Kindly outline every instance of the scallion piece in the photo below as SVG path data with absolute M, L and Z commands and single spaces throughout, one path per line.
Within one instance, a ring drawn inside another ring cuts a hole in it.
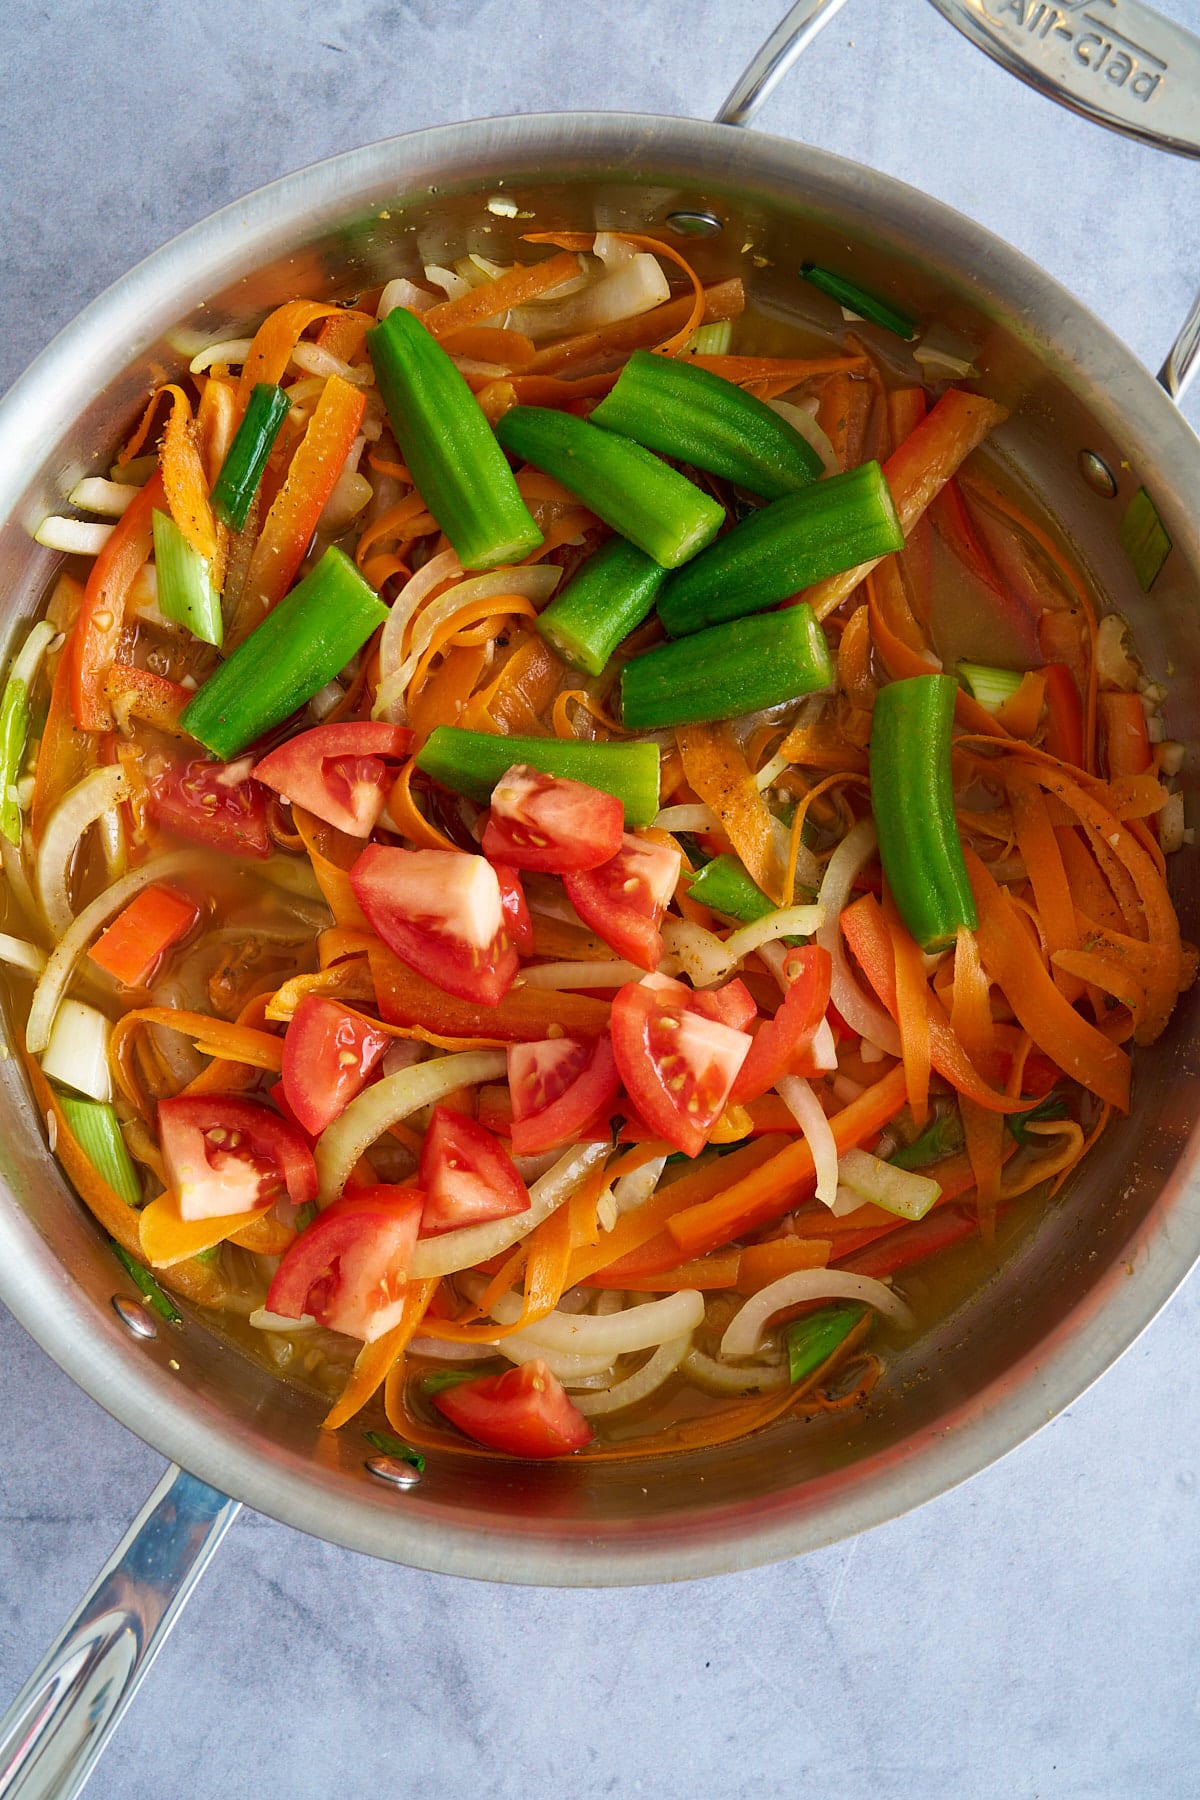
M 110 1239 L 110 1247 L 149 1305 L 164 1321 L 173 1324 L 182 1323 L 182 1315 L 150 1272 L 134 1258 L 114 1239 Z
M 528 764 L 546 774 L 575 780 L 616 796 L 624 804 L 626 825 L 631 828 L 650 824 L 659 810 L 659 750 L 656 743 L 624 743 L 525 737 L 478 732 L 441 725 L 432 732 L 416 758 L 417 766 L 439 783 L 482 804 L 488 803 L 497 780 L 514 764 Z
M 426 1465 L 425 1457 L 418 1451 L 390 1434 L 374 1430 L 364 1430 L 363 1438 L 380 1454 L 406 1462 L 419 1472 L 423 1472 Z
M 866 1305 L 852 1304 L 830 1308 L 824 1308 L 796 1320 L 787 1331 L 787 1340 L 790 1382 L 795 1385 L 815 1373 L 836 1351 L 868 1311 Z
M 824 632 L 807 604 L 719 625 L 660 646 L 628 662 L 623 672 L 621 684 L 623 722 L 631 729 L 640 730 L 723 720 L 767 708 L 832 685 L 835 669 Z
M 0 702 L 0 829 L 11 844 L 18 844 L 21 836 L 21 816 L 17 785 L 31 724 L 29 694 L 46 649 L 55 634 L 53 627 L 41 620 L 29 633 L 21 650 L 14 660 Z
M 690 897 L 714 911 L 744 923 L 752 923 L 777 910 L 777 906 L 754 882 L 739 859 L 723 852 L 707 863 L 690 880 L 688 891 Z
M 935 1115 L 922 1133 L 911 1143 L 895 1150 L 887 1160 L 895 1166 L 907 1170 L 916 1170 L 955 1154 L 963 1148 L 964 1132 L 960 1112 L 955 1108 Z
M 903 534 L 886 478 L 878 462 L 870 462 L 773 501 L 755 511 L 667 581 L 658 604 L 659 617 L 669 635 L 679 637 L 717 623 L 755 613 L 823 578 L 903 548 Z
M 1119 531 L 1119 541 L 1131 561 L 1135 575 L 1143 592 L 1149 592 L 1172 548 L 1172 542 L 1163 524 L 1155 503 L 1144 486 L 1134 494 L 1125 511 Z
M 958 678 L 967 691 L 988 711 L 995 712 L 1019 690 L 1023 679 L 1023 672 L 963 661 L 955 665 Z
M 519 561 L 542 543 L 542 535 L 525 506 L 514 476 L 486 418 L 460 371 L 416 315 L 398 306 L 367 334 L 367 345 L 388 416 L 403 457 L 428 508 L 467 569 L 483 569 Z
M 570 665 L 595 675 L 602 673 L 614 649 L 651 613 L 667 573 L 661 565 L 625 538 L 615 535 L 585 561 L 564 590 L 538 615 L 537 630 Z
M 1005 1121 L 1012 1135 L 1020 1145 L 1039 1147 L 1045 1143 L 1041 1135 L 1028 1130 L 1029 1124 L 1063 1119 L 1068 1116 L 1068 1108 L 1064 1097 L 1051 1091 L 1037 1106 L 1022 1114 L 1012 1114 L 1007 1116 Z
M 956 684 L 950 675 L 928 674 L 889 683 L 879 690 L 874 710 L 869 754 L 871 797 L 884 876 L 906 925 L 921 948 L 929 954 L 953 946 L 959 926 L 977 927 L 977 914 L 965 864 L 955 810 L 951 769 L 951 743 Z
M 803 264 L 800 271 L 803 278 L 863 320 L 881 326 L 907 341 L 916 336 L 916 323 L 912 317 L 850 279 L 815 265 Z
M 223 623 L 220 597 L 213 585 L 209 563 L 188 541 L 172 517 L 156 509 L 153 513 L 153 530 L 158 606 L 165 617 L 185 626 L 201 641 L 219 648 L 223 640 Z
M 717 374 L 683 360 L 637 350 L 628 359 L 611 391 L 591 412 L 590 423 L 618 433 L 665 456 L 713 473 L 769 500 L 809 487 L 823 472 L 823 461 L 807 440 L 767 404 Z
M 732 341 L 732 320 L 722 320 L 698 327 L 695 331 L 687 347 L 690 354 L 716 356 L 729 354 Z
M 213 488 L 211 498 L 214 509 L 235 531 L 243 528 L 269 456 L 291 403 L 287 395 L 277 385 L 261 383 L 254 386 L 247 406 Z
M 464 1383 L 479 1378 L 479 1369 L 475 1366 L 461 1369 L 445 1369 L 434 1371 L 421 1377 L 419 1383 L 420 1392 L 427 1397 Z
M 664 567 L 676 569 L 712 541 L 725 521 L 725 508 L 643 446 L 567 413 L 550 409 L 518 406 L 503 414 L 495 433 L 505 449 L 558 479 L 596 515 Z
M 228 761 L 308 701 L 347 664 L 387 616 L 386 608 L 343 551 L 331 546 L 309 574 L 288 594 L 196 693 L 181 715 L 180 725 L 221 760 Z
M 73 1136 L 81 1149 L 108 1185 L 131 1207 L 140 1207 L 143 1199 L 142 1186 L 129 1153 L 113 1105 L 59 1093 L 58 1102 Z

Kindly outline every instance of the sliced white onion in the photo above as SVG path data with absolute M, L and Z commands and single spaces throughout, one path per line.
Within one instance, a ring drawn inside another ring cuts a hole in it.
M 522 1180 L 529 1186 L 547 1172 L 558 1159 L 560 1152 L 557 1148 L 552 1150 L 529 1156 L 513 1156 L 512 1160 Z
M 499 1354 L 516 1364 L 541 1360 L 557 1378 L 570 1388 L 599 1376 L 607 1382 L 612 1380 L 611 1360 L 599 1355 L 584 1356 L 548 1350 L 541 1344 L 526 1340 L 521 1332 L 499 1340 L 489 1349 L 489 1354 Z
M 73 999 L 66 999 L 57 1011 L 41 1061 L 43 1072 L 48 1079 L 97 1101 L 109 1103 L 112 1099 L 112 1084 L 108 1056 L 108 1048 L 111 1029 L 110 1021 L 95 1008 Z
M 830 440 L 813 415 L 801 407 L 779 398 L 768 402 L 769 406 L 807 441 L 821 459 L 826 476 L 839 473 L 841 466 Z
M 261 1331 L 286 1333 L 311 1330 L 317 1327 L 319 1321 L 311 1315 L 303 1314 L 297 1318 L 288 1317 L 268 1311 L 265 1306 L 260 1306 L 249 1314 L 247 1322 L 251 1327 Z
M 377 318 L 383 320 L 390 311 L 402 306 L 411 312 L 423 312 L 436 303 L 433 295 L 405 277 L 398 277 L 387 283 L 382 291 L 377 310 Z
M 695 987 L 704 987 L 725 980 L 735 967 L 735 959 L 730 955 L 726 943 L 705 928 L 691 921 L 669 917 L 664 919 L 661 928 L 664 945 L 677 958 Z
M 698 1290 L 682 1290 L 663 1298 L 606 1315 L 571 1315 L 555 1311 L 515 1335 L 530 1344 L 536 1343 L 551 1351 L 577 1355 L 616 1357 L 627 1352 L 646 1349 L 694 1330 L 704 1317 L 704 1297 Z M 493 1307 L 493 1315 L 501 1324 L 511 1324 L 520 1316 L 522 1301 L 514 1294 L 504 1295 Z
M 323 721 L 341 702 L 346 692 L 338 681 L 332 680 L 309 700 L 309 711 L 318 722 Z
M 327 378 L 334 375 L 354 386 L 365 387 L 374 385 L 374 373 L 370 365 L 353 366 L 315 342 L 300 339 L 293 349 L 290 360 L 297 368 L 310 375 Z
M 519 594 L 541 605 L 549 599 L 561 576 L 561 570 L 555 565 L 540 564 L 527 567 L 495 570 L 456 583 L 426 605 L 414 623 L 407 655 L 396 667 L 390 663 L 390 645 L 386 657 L 381 644 L 381 683 L 374 710 L 375 716 L 380 716 L 382 707 L 389 719 L 402 723 L 407 716 L 406 703 L 408 685 L 440 626 L 461 608 L 478 599 Z
M 1183 846 L 1185 839 L 1184 795 L 1180 790 L 1169 793 L 1158 815 L 1159 842 L 1164 855 L 1172 854 Z
M 704 831 L 720 829 L 720 822 L 715 813 L 706 804 L 690 803 L 677 805 L 660 810 L 654 820 L 655 827 L 669 832 L 686 831 Z
M 33 534 L 37 542 L 47 548 L 68 554 L 95 555 L 104 547 L 112 533 L 114 526 L 52 515 L 44 519 Z
M 667 1157 L 655 1158 L 641 1167 L 620 1178 L 614 1183 L 611 1191 L 618 1215 L 623 1215 L 635 1209 L 649 1199 L 656 1189 L 666 1166 Z
M 0 961 L 29 974 L 38 975 L 45 968 L 46 952 L 39 946 L 4 933 L 0 933 Z
M 740 962 L 743 958 L 763 945 L 785 936 L 811 936 L 819 932 L 826 919 L 826 912 L 822 905 L 807 904 L 780 908 L 742 927 L 725 940 L 725 951 L 736 962 Z
M 120 518 L 141 490 L 135 486 L 98 477 L 83 478 L 72 488 L 68 496 L 69 503 L 77 508 L 105 517 Z
M 824 909 L 825 922 L 816 932 L 817 943 L 828 951 L 832 961 L 831 1000 L 850 1029 L 871 1041 L 892 1056 L 900 1056 L 900 1038 L 895 1023 L 875 999 L 866 995 L 851 972 L 842 939 L 839 919 L 849 900 L 854 879 L 875 853 L 877 838 L 873 820 L 868 817 L 858 822 L 836 848 L 827 864 L 818 894 L 818 904 Z
M 490 1344 L 439 1339 L 434 1337 L 418 1336 L 412 1339 L 409 1345 L 409 1353 L 448 1362 L 471 1362 L 489 1359 L 495 1355 L 495 1348 Z
M 650 1359 L 631 1375 L 600 1393 L 578 1397 L 574 1402 L 578 1410 L 588 1417 L 608 1414 L 632 1405 L 644 1399 L 661 1387 L 682 1362 L 691 1345 L 691 1333 L 663 1342 Z
M 391 718 L 384 693 L 391 672 L 398 670 L 403 662 L 404 641 L 409 623 L 426 597 L 441 584 L 461 580 L 463 572 L 457 554 L 448 549 L 436 555 L 415 572 L 393 601 L 380 638 L 379 652 L 382 676 L 381 685 L 372 713 L 373 718 L 401 722 Z
M 801 1077 L 788 1075 L 780 1078 L 776 1089 L 799 1124 L 812 1155 L 816 1177 L 816 1197 L 827 1205 L 832 1204 L 836 1196 L 838 1181 L 838 1151 L 832 1129 L 820 1101 L 808 1081 Z
M 603 264 L 607 273 L 611 274 L 633 261 L 637 253 L 634 247 L 617 234 L 602 231 L 596 233 L 592 245 L 592 252 Z
M 324 1206 L 339 1196 L 356 1161 L 393 1124 L 459 1088 L 498 1078 L 506 1072 L 506 1057 L 502 1051 L 471 1051 L 444 1056 L 412 1066 L 383 1079 L 358 1094 L 318 1138 L 314 1152 L 319 1180 L 319 1199 Z
M 93 770 L 63 796 L 46 823 L 38 849 L 35 878 L 39 901 L 53 936 L 60 939 L 74 917 L 68 889 L 68 871 L 81 840 L 91 826 L 126 795 L 127 779 L 122 765 L 108 764 Z
M 252 349 L 253 341 L 250 337 L 224 340 L 205 346 L 194 355 L 189 365 L 189 372 L 193 374 L 201 373 L 216 364 L 239 367 L 244 364 Z
M 838 1064 L 836 1041 L 834 1034 L 827 1018 L 823 1018 L 814 1034 L 807 1053 L 813 1065 L 820 1070 L 832 1072 L 837 1070 Z
M 5 881 L 20 910 L 31 923 L 37 919 L 39 910 L 27 877 L 21 846 L 12 844 L 4 834 L 0 832 L 0 864 L 3 868 Z
M 545 304 L 551 296 L 514 310 L 509 319 L 510 328 L 521 331 L 535 340 L 556 335 L 586 331 L 648 311 L 670 298 L 669 284 L 656 257 L 642 251 L 613 273 L 554 304 Z
M 780 751 L 757 771 L 754 778 L 756 787 L 762 792 L 769 788 L 785 770 L 791 766 L 789 758 Z
M 780 1311 L 809 1301 L 830 1298 L 861 1300 L 871 1305 L 904 1330 L 910 1328 L 914 1322 L 910 1309 L 883 1283 L 872 1278 L 840 1270 L 811 1269 L 793 1272 L 770 1284 L 748 1299 L 731 1321 L 721 1341 L 720 1349 L 722 1356 L 751 1356 L 758 1350 L 766 1322 Z
M 518 978 L 518 984 L 534 988 L 553 990 L 568 990 L 618 987 L 641 980 L 646 971 L 633 964 L 619 959 L 605 959 L 592 962 L 574 961 L 551 962 L 526 967 Z
M 530 1232 L 568 1198 L 611 1153 L 608 1142 L 571 1146 L 530 1190 L 530 1208 L 520 1214 L 418 1241 L 409 1270 L 415 1279 L 424 1279 L 468 1269 L 506 1250 Z M 507 1069 L 503 1054 L 499 1059 L 501 1070 Z
M 866 1200 L 895 1215 L 914 1221 L 922 1219 L 942 1193 L 940 1184 L 933 1178 L 895 1166 L 859 1148 L 852 1148 L 844 1153 L 839 1162 L 839 1181 Z
M 756 1364 L 731 1365 L 710 1357 L 697 1349 L 691 1349 L 683 1363 L 684 1372 L 700 1386 L 711 1393 L 724 1394 L 777 1390 L 790 1384 L 790 1372 L 787 1360 L 778 1358 Z
M 471 291 L 472 285 L 454 270 L 434 264 L 427 264 L 424 268 L 425 277 L 432 284 L 443 289 L 447 299 L 456 299 Z

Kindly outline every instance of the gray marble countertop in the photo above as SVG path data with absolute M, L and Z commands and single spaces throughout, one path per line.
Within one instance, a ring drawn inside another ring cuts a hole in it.
M 368 1561 L 246 1513 L 239 1519 L 88 1788 L 97 1799 L 259 1794 L 266 1800 L 323 1800 L 410 1789 L 432 1796 L 746 1796 L 930 1797 L 1190 1796 L 1200 1791 L 1200 1533 L 1198 1529 L 1200 1291 L 1193 1280 L 1102 1382 L 1020 1450 L 955 1492 L 859 1539 L 778 1567 L 671 1588 L 587 1593 L 467 1584 Z M 588 107 L 712 116 L 745 59 L 776 21 L 774 3 L 541 0 L 212 0 L 202 9 L 149 0 L 12 0 L 0 17 L 0 152 L 5 200 L 0 388 L 95 292 L 180 228 L 273 176 L 361 142 L 465 116 Z M 1037 98 L 979 56 L 920 0 L 852 0 L 765 109 L 761 129 L 828 147 L 905 179 L 979 219 L 1060 278 L 1156 368 L 1200 281 L 1200 167 L 1109 136 Z M 0 1319 L 0 1706 L 13 1694 L 160 1473 L 161 1460 L 83 1396 L 5 1314 Z M 1171 0 L 1162 9 L 1200 31 L 1200 0 Z

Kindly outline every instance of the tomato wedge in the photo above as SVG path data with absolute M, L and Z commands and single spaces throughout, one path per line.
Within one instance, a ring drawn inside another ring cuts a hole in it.
M 391 1041 L 386 1032 L 322 995 L 309 994 L 301 1001 L 286 1031 L 282 1065 L 282 1086 L 289 1110 L 306 1132 L 315 1137 L 341 1113 L 352 1098 L 363 1089 Z
M 531 1204 L 529 1193 L 506 1150 L 492 1133 L 472 1119 L 443 1104 L 435 1108 L 423 1142 L 418 1179 L 426 1197 L 420 1225 L 422 1237 L 527 1211 Z
M 432 1396 L 433 1403 L 458 1429 L 477 1442 L 510 1455 L 527 1458 L 547 1458 L 570 1453 L 587 1445 L 593 1437 L 592 1429 L 542 1360 L 536 1359 L 497 1375 L 454 1385 Z
M 224 1094 L 167 1097 L 158 1103 L 158 1127 L 169 1185 L 176 1195 L 182 1219 L 190 1221 L 257 1210 L 285 1196 L 298 1206 L 316 1198 L 318 1182 L 313 1155 L 299 1128 L 254 1101 Z
M 231 856 L 265 858 L 272 852 L 267 822 L 267 788 L 251 778 L 251 759 L 243 758 L 231 765 L 199 759 L 166 769 L 147 783 L 146 805 L 150 817 L 164 829 Z
M 519 873 L 513 868 L 497 863 L 494 868 L 499 888 L 502 911 L 509 936 L 519 956 L 532 956 L 534 949 L 534 936 L 532 922 Z
M 626 833 L 621 840 L 621 848 L 609 861 L 594 869 L 564 875 L 566 893 L 580 916 L 616 953 L 648 971 L 656 969 L 664 951 L 659 927 L 677 885 L 682 862 L 679 852 Z
M 496 862 L 530 870 L 554 873 L 593 869 L 611 860 L 619 852 L 624 834 L 622 801 L 579 781 L 546 775 L 527 765 L 517 764 L 504 773 L 494 788 L 482 840 L 484 854 Z
M 495 870 L 483 857 L 461 851 L 413 850 L 370 844 L 349 871 L 354 895 L 378 937 L 405 963 L 447 993 L 488 1006 L 497 1005 L 512 984 L 520 963 L 505 922 L 500 887 Z
M 612 1009 L 612 1045 L 619 1074 L 633 1105 L 651 1131 L 691 1157 L 703 1148 L 711 1128 L 723 1110 L 735 1080 L 752 1044 L 749 1035 L 690 1010 L 691 991 L 669 979 L 652 977 L 647 981 L 628 984 L 617 992 Z
M 775 1016 L 765 1021 L 754 1036 L 750 1051 L 732 1087 L 731 1100 L 738 1104 L 761 1097 L 792 1069 L 793 1060 L 811 1044 L 829 1005 L 832 962 L 829 952 L 816 944 L 791 951 L 787 960 L 788 971 L 796 972 Z
M 424 1197 L 419 1191 L 398 1186 L 378 1185 L 350 1191 L 319 1214 L 287 1251 L 271 1283 L 266 1300 L 266 1310 L 294 1319 L 308 1314 L 324 1326 L 369 1343 L 398 1324 L 403 1308 L 407 1271 L 415 1248 Z
M 690 996 L 690 1007 L 692 1011 L 725 1024 L 736 1030 L 746 1031 L 758 1015 L 758 1006 L 743 982 L 736 978 L 718 988 L 693 992 Z
M 381 721 L 322 724 L 300 734 L 271 752 L 254 767 L 254 777 L 290 801 L 351 836 L 367 839 L 381 816 L 394 773 L 387 763 L 403 761 L 413 746 L 412 731 Z
M 611 1042 L 606 1036 L 590 1041 L 564 1037 L 510 1045 L 507 1052 L 509 1086 L 512 1105 L 512 1147 L 515 1155 L 534 1155 L 578 1140 L 616 1098 L 620 1082 Z

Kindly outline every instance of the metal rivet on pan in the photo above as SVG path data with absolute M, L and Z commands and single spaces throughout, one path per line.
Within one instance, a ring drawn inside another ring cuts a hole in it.
M 158 1329 L 156 1322 L 146 1308 L 138 1301 L 129 1299 L 121 1295 L 114 1295 L 111 1304 L 117 1316 L 132 1336 L 144 1340 L 151 1340 L 157 1337 Z
M 711 237 L 720 234 L 723 229 L 723 222 L 711 212 L 700 210 L 680 210 L 667 215 L 665 223 L 679 235 L 687 237 Z
M 1108 464 L 1097 453 L 1083 448 L 1078 455 L 1077 462 L 1080 473 L 1089 487 L 1103 498 L 1114 498 L 1118 490 L 1118 482 Z
M 410 1489 L 419 1484 L 421 1477 L 419 1471 L 410 1465 L 391 1457 L 382 1455 L 366 1460 L 365 1465 L 368 1472 L 377 1479 L 399 1489 Z

